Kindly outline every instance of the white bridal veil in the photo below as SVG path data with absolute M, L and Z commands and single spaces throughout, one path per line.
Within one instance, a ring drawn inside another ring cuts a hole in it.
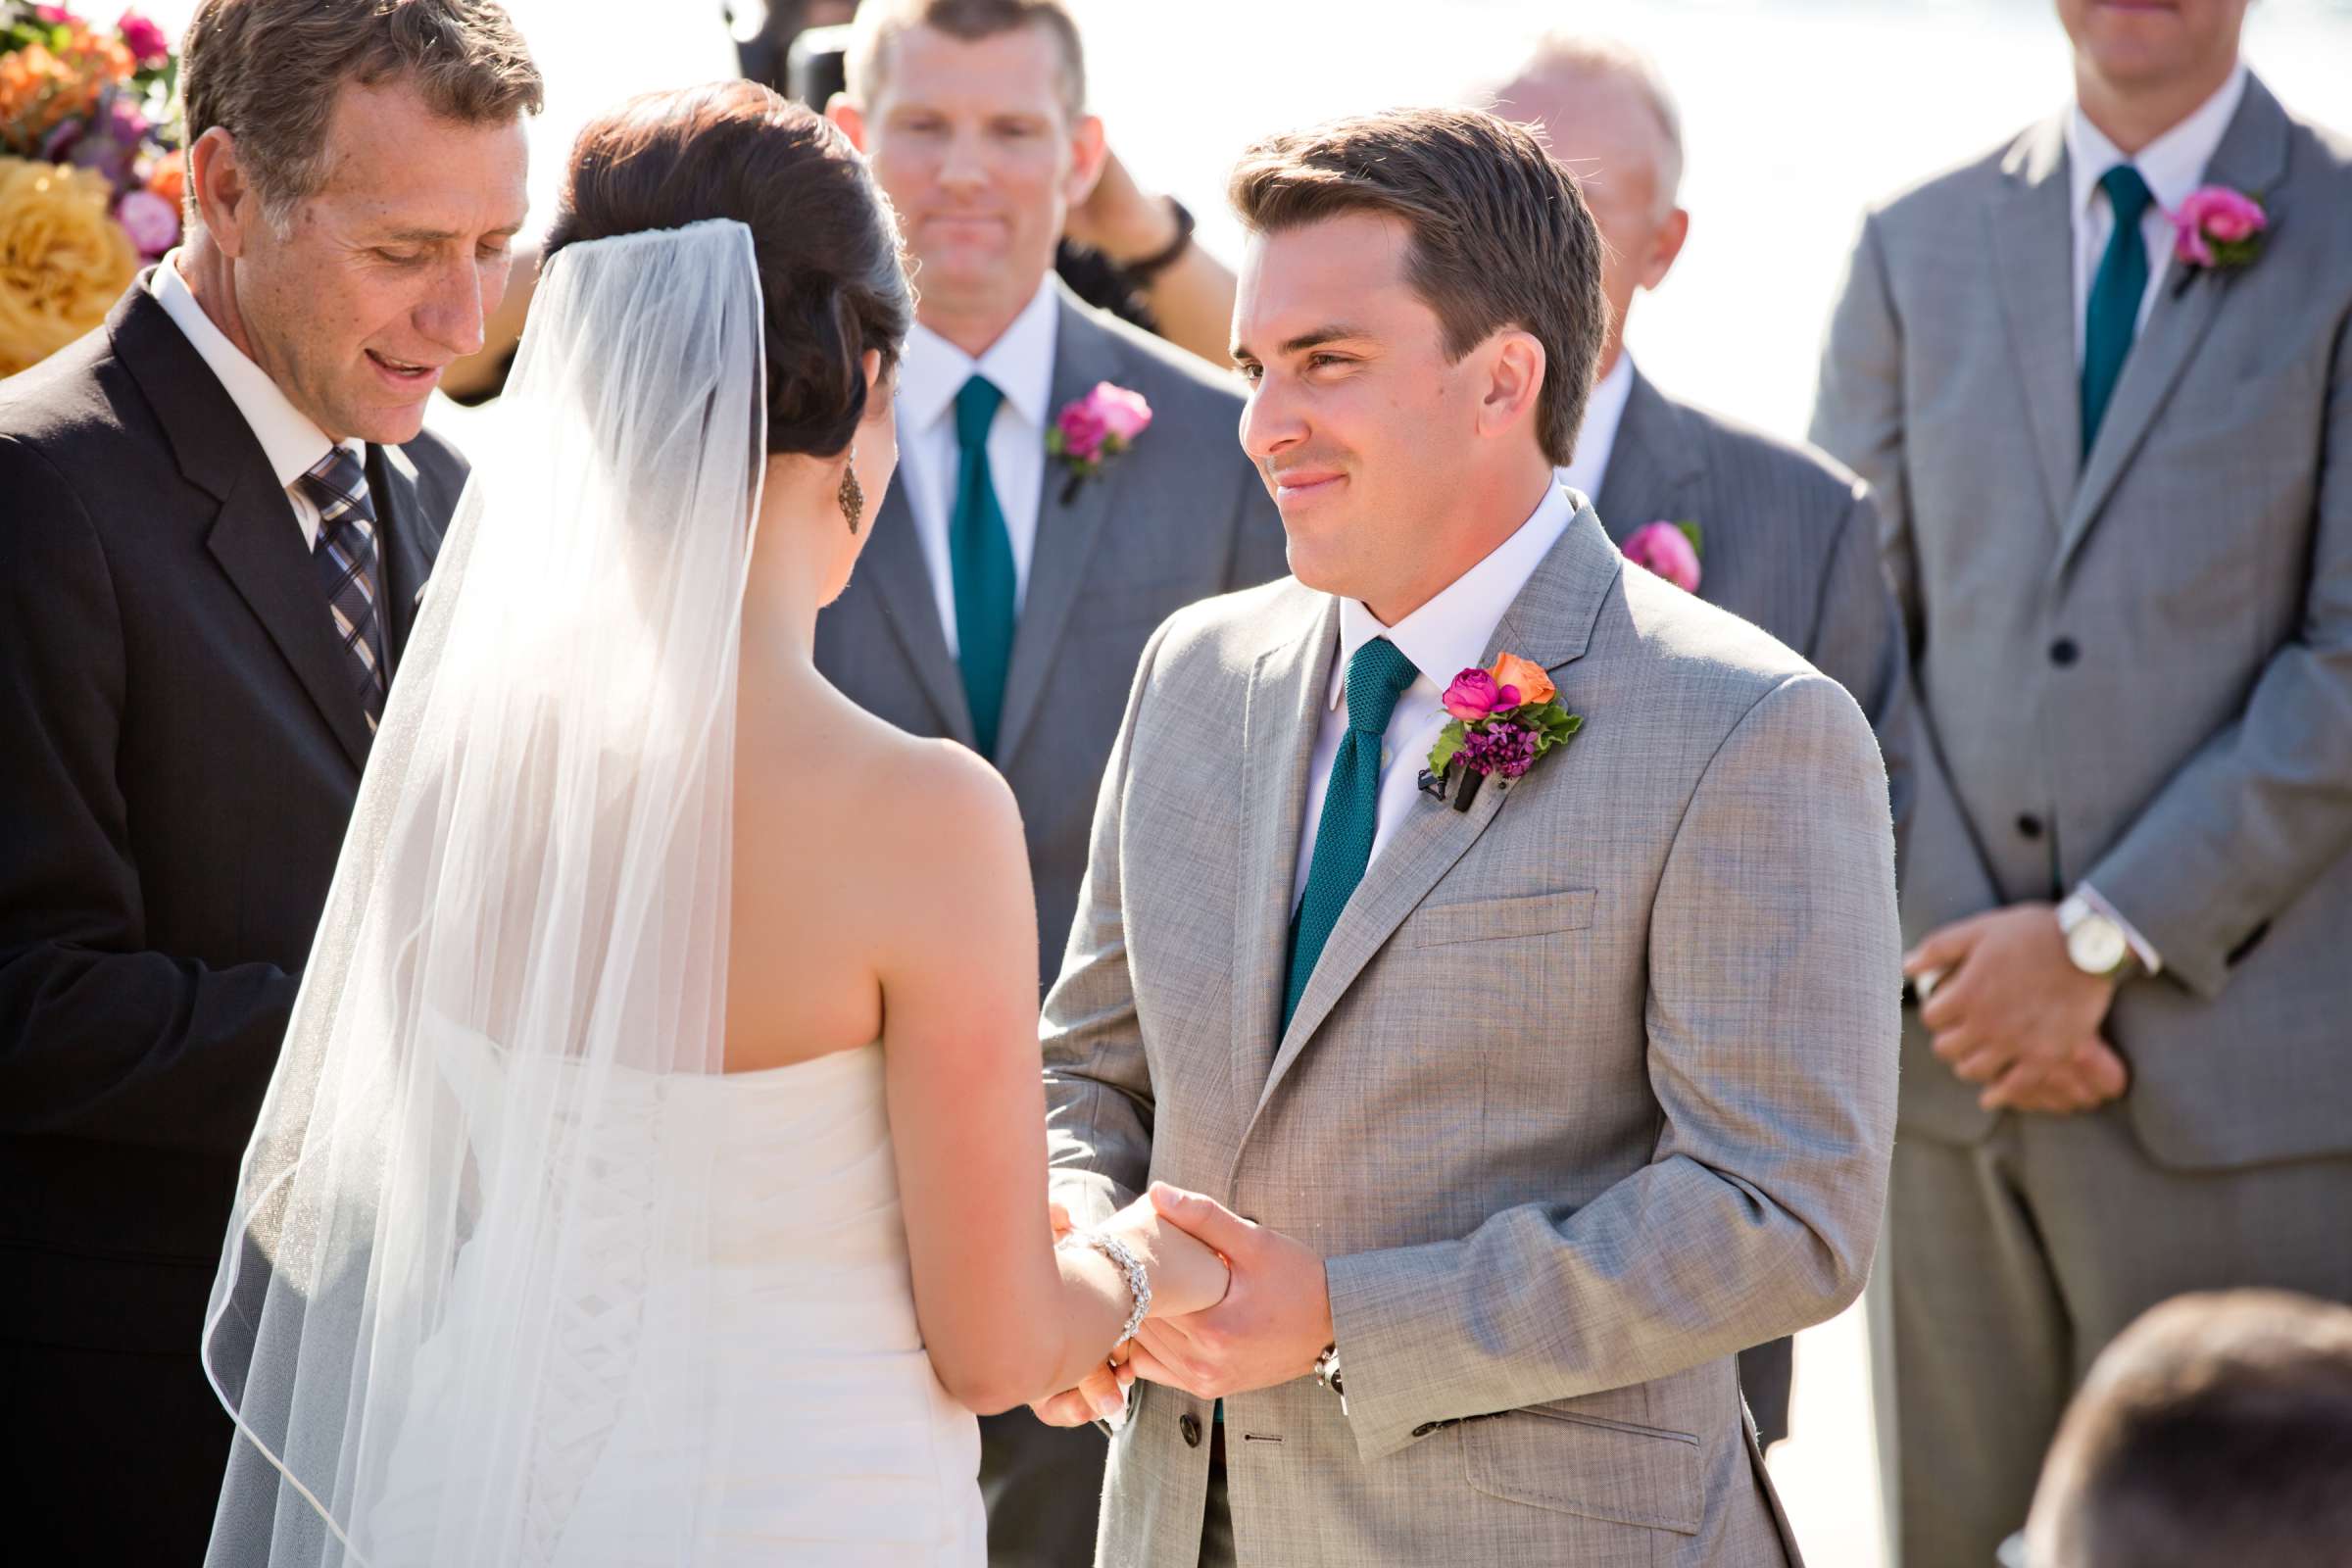
M 739 617 L 764 445 L 760 295 L 749 229 L 717 220 L 564 247 L 547 266 L 505 399 L 496 448 L 478 453 L 377 735 L 285 1045 L 250 1146 L 205 1327 L 202 1360 L 238 1432 L 209 1560 L 219 1564 L 518 1564 L 543 1560 L 618 1403 L 690 1453 L 714 1409 L 688 1334 L 637 1335 L 647 1290 L 693 1291 L 693 1271 L 660 1269 L 663 1257 L 692 1256 L 710 1205 L 708 1153 L 662 1142 L 660 1079 L 721 1071 Z M 693 1463 L 641 1479 L 645 1518 L 691 1529 Z M 665 1322 L 693 1321 L 694 1302 L 664 1301 Z

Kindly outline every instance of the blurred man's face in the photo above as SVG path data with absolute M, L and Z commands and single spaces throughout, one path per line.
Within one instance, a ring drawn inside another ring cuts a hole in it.
M 1522 122 L 1540 122 L 1551 155 L 1572 172 L 1604 241 L 1600 280 L 1609 311 L 1610 331 L 1602 369 L 1612 363 L 1635 293 L 1659 286 L 1675 263 L 1688 232 L 1688 214 L 1662 200 L 1659 175 L 1667 149 L 1664 130 L 1640 88 L 1612 73 L 1554 73 L 1521 80 L 1499 91 L 1497 112 Z
M 1234 357 L 1250 388 L 1241 426 L 1243 444 L 1275 500 L 1287 534 L 1289 564 L 1304 585 L 1380 607 L 1418 601 L 1408 587 L 1429 573 L 1426 522 L 1446 511 L 1471 450 L 1485 365 L 1479 351 L 1449 363 L 1441 318 L 1406 280 L 1411 232 L 1401 221 L 1382 216 L 1351 214 L 1250 239 L 1240 278 L 1234 324 Z
M 399 444 L 417 435 L 430 394 L 448 364 L 482 348 L 484 319 L 504 295 L 511 262 L 510 245 L 526 215 L 527 139 L 520 118 L 495 124 L 468 124 L 438 118 L 412 86 L 396 80 L 374 86 L 347 83 L 340 88 L 326 137 L 328 174 L 320 189 L 296 205 L 284 233 L 267 217 L 248 177 L 234 170 L 234 146 L 225 131 L 209 132 L 196 161 L 207 228 L 232 262 L 233 326 L 239 345 L 329 438 Z
M 1101 122 L 1088 116 L 1073 123 L 1065 104 L 1061 56 L 1054 34 L 1042 26 L 1023 26 L 975 41 L 917 25 L 890 40 L 875 102 L 861 106 L 836 104 L 835 117 L 860 145 L 898 213 L 915 260 L 920 317 L 934 325 L 943 318 L 1007 322 L 1036 292 L 1050 270 L 1069 206 L 1088 193 L 1103 163 Z
M 2157 88 L 2180 79 L 2221 74 L 2235 59 L 2248 0 L 2056 0 L 2059 18 L 2081 62 L 2117 89 Z

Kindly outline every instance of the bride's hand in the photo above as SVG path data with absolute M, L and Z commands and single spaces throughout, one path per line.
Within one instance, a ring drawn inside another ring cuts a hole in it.
M 1137 1251 L 1149 1272 L 1152 1295 L 1149 1316 L 1155 1319 L 1182 1316 L 1206 1310 L 1222 1301 L 1230 1285 L 1230 1270 L 1222 1257 L 1160 1216 L 1147 1195 L 1116 1214 L 1103 1227 Z

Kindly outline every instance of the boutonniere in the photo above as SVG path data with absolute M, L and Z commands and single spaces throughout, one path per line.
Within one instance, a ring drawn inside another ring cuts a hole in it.
M 2208 184 L 2190 193 L 2179 207 L 2165 214 L 2175 229 L 2175 257 L 2182 272 L 2174 289 L 2176 296 L 2201 275 L 2231 273 L 2258 260 L 2273 222 L 2261 198 L 2224 186 Z
M 1456 810 L 1467 811 L 1485 774 L 1497 773 L 1507 779 L 1518 779 L 1543 754 L 1565 742 L 1581 728 L 1582 718 L 1559 704 L 1554 685 L 1541 666 L 1506 651 L 1491 668 L 1468 667 L 1455 676 L 1441 700 L 1451 717 L 1430 753 L 1419 785 L 1424 792 L 1446 800 L 1448 786 L 1458 780 L 1450 801 Z
M 1065 507 L 1073 500 L 1082 481 L 1099 473 L 1105 460 L 1126 450 L 1152 420 L 1152 411 L 1142 394 L 1104 381 L 1060 409 L 1047 437 L 1048 452 L 1062 461 L 1069 473 L 1060 500 Z
M 1696 522 L 1658 520 L 1638 529 L 1627 541 L 1623 552 L 1628 559 L 1690 593 L 1696 594 L 1700 583 L 1703 536 Z

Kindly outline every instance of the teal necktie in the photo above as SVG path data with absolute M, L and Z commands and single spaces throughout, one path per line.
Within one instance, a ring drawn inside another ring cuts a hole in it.
M 2142 217 L 2153 196 L 2141 175 L 2130 163 L 2114 165 L 2100 178 L 2115 223 L 2088 296 L 2081 388 L 2082 452 L 2089 453 L 2135 335 L 2138 317 L 2149 274 L 2149 263 L 2141 227 Z
M 974 727 L 976 750 L 987 758 L 995 754 L 1015 618 L 1015 567 L 1008 531 L 997 497 L 987 452 L 987 437 L 1004 393 L 981 374 L 973 374 L 957 393 L 955 406 L 959 458 L 958 486 L 950 530 L 950 548 L 960 672 Z
M 1349 660 L 1345 679 L 1348 724 L 1332 766 L 1319 818 L 1316 842 L 1301 902 L 1291 927 L 1291 955 L 1281 1022 L 1286 1032 L 1332 929 L 1365 872 L 1375 836 L 1384 734 L 1399 698 L 1420 673 L 1410 660 L 1386 638 L 1376 638 L 1362 645 Z

